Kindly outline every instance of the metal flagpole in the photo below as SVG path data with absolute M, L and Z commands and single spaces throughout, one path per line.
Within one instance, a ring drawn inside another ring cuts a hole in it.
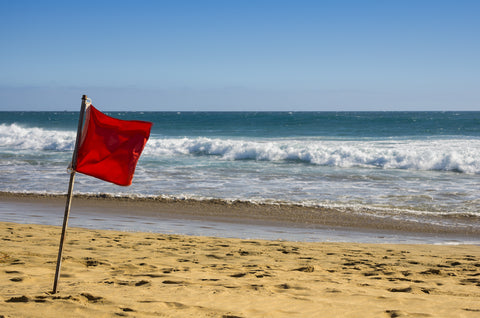
M 75 176 L 75 172 L 77 157 L 77 153 L 82 131 L 83 122 L 87 106 L 87 95 L 82 95 L 82 101 L 78 124 L 76 140 L 71 164 L 70 178 L 65 209 L 62 232 L 60 240 L 58 255 L 57 260 L 55 277 L 54 282 L 53 289 L 52 293 L 55 294 L 57 291 L 57 286 L 60 275 L 60 271 L 61 265 L 63 248 L 70 209 Z

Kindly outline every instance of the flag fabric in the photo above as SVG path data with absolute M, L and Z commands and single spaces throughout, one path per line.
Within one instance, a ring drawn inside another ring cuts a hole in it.
M 144 121 L 132 120 L 121 120 L 105 115 L 94 107 L 90 106 L 87 110 L 85 124 L 82 131 L 82 137 L 77 152 L 76 166 L 72 168 L 78 172 L 112 183 L 123 186 L 131 185 L 136 165 L 139 158 L 149 137 L 152 123 Z

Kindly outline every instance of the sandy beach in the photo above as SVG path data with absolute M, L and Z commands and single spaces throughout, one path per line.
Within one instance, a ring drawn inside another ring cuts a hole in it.
M 319 243 L 234 239 L 68 228 L 58 294 L 51 294 L 61 227 L 2 222 L 0 226 L 0 317 L 205 317 L 472 317 L 480 316 L 480 248 L 473 245 L 421 245 L 338 243 Z

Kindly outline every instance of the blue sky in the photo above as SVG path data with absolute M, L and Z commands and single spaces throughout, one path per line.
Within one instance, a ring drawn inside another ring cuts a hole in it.
M 78 110 L 82 93 L 87 95 L 103 110 L 338 110 L 480 110 L 480 1 L 408 1 L 341 1 L 281 1 L 211 1 L 207 0 L 187 1 L 46 1 L 0 0 L 0 110 Z

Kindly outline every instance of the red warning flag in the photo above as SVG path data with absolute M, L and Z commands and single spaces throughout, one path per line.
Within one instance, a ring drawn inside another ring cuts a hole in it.
M 122 120 L 111 117 L 104 114 L 92 106 L 87 109 L 85 124 L 82 133 L 82 138 L 77 152 L 76 167 L 73 167 L 75 171 L 98 178 L 102 180 L 123 186 L 131 185 L 134 172 L 139 158 L 149 137 L 152 123 L 144 121 L 130 120 Z

